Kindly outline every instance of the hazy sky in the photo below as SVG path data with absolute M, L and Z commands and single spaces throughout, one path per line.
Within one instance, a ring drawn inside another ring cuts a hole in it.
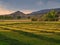
M 7 14 L 15 11 L 19 11 L 18 10 L 23 12 L 27 14 L 28 13 L 30 13 L 34 11 L 38 11 L 43 9 L 56 8 L 60 8 L 60 0 L 0 0 L 0 14 Z

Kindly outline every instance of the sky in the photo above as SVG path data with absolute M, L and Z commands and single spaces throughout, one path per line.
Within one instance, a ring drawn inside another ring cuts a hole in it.
M 60 8 L 60 0 L 0 0 L 0 14 L 8 14 L 16 11 L 20 11 L 26 14 L 36 11 L 42 10 L 45 9 L 56 8 Z

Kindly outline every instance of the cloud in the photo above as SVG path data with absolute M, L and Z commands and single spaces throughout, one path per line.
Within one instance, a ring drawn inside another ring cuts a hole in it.
M 34 0 L 34 1 L 32 1 L 32 3 L 30 1 L 27 3 L 23 1 L 22 2 L 20 1 L 20 2 L 18 1 L 18 2 L 13 0 L 13 1 L 12 0 L 10 1 L 10 0 L 9 1 L 5 1 L 4 0 L 2 1 L 2 0 L 0 0 L 0 14 L 9 14 L 9 13 L 12 13 L 13 11 L 21 10 L 21 12 L 25 13 L 25 14 L 28 14 L 34 11 L 37 11 L 37 10 L 48 9 L 48 8 L 60 8 L 60 1 L 57 1 L 57 0 L 36 0 L 36 1 Z M 16 2 L 16 3 L 15 2 Z M 19 2 L 19 3 L 18 2 Z M 21 3 L 20 3 L 21 2 Z M 22 3 L 23 2 L 23 3 Z M 31 10 L 30 10 L 31 9 Z
M 47 4 L 48 8 L 49 7 L 57 8 L 60 7 L 60 2 L 56 1 L 48 1 Z
M 13 12 L 12 10 L 8 10 L 5 6 L 7 4 L 4 4 L 1 0 L 0 3 L 0 15 L 7 14 L 9 14 Z
M 40 6 L 44 5 L 44 2 L 42 1 L 38 1 L 36 4 Z
M 0 7 L 0 15 L 7 14 L 9 14 L 13 12 L 13 11 L 6 9 L 2 7 Z
M 22 10 L 20 11 L 26 14 L 32 13 L 34 11 L 32 10 Z
M 10 3 L 5 3 L 1 1 L 0 2 L 0 15 L 7 14 L 9 14 L 18 10 L 19 10 L 24 13 L 27 14 L 31 13 L 33 10 L 21 9 L 21 10 L 17 8 L 14 8 L 12 7 L 12 10 L 9 8 L 6 7 L 11 7 L 13 5 L 8 4 Z
M 38 10 L 41 9 L 39 10 L 45 9 L 56 8 L 60 8 L 60 1 L 56 0 L 41 0 L 36 3 L 38 5 L 36 5 Z

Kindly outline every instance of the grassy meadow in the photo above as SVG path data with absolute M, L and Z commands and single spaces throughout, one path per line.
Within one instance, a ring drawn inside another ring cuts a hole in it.
M 28 22 L 22 21 L 13 21 L 9 20 L 11 21 L 0 21 L 0 45 L 60 45 L 60 22 L 42 22 L 44 21 L 40 22 L 32 22 L 26 21 Z

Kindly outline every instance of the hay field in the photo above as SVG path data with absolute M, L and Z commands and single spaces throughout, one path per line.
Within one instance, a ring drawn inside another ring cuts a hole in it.
M 0 21 L 0 45 L 60 45 L 60 22 L 29 22 L 27 21 L 28 22 L 21 21 L 23 22 L 19 21 L 15 22 L 17 21 Z

